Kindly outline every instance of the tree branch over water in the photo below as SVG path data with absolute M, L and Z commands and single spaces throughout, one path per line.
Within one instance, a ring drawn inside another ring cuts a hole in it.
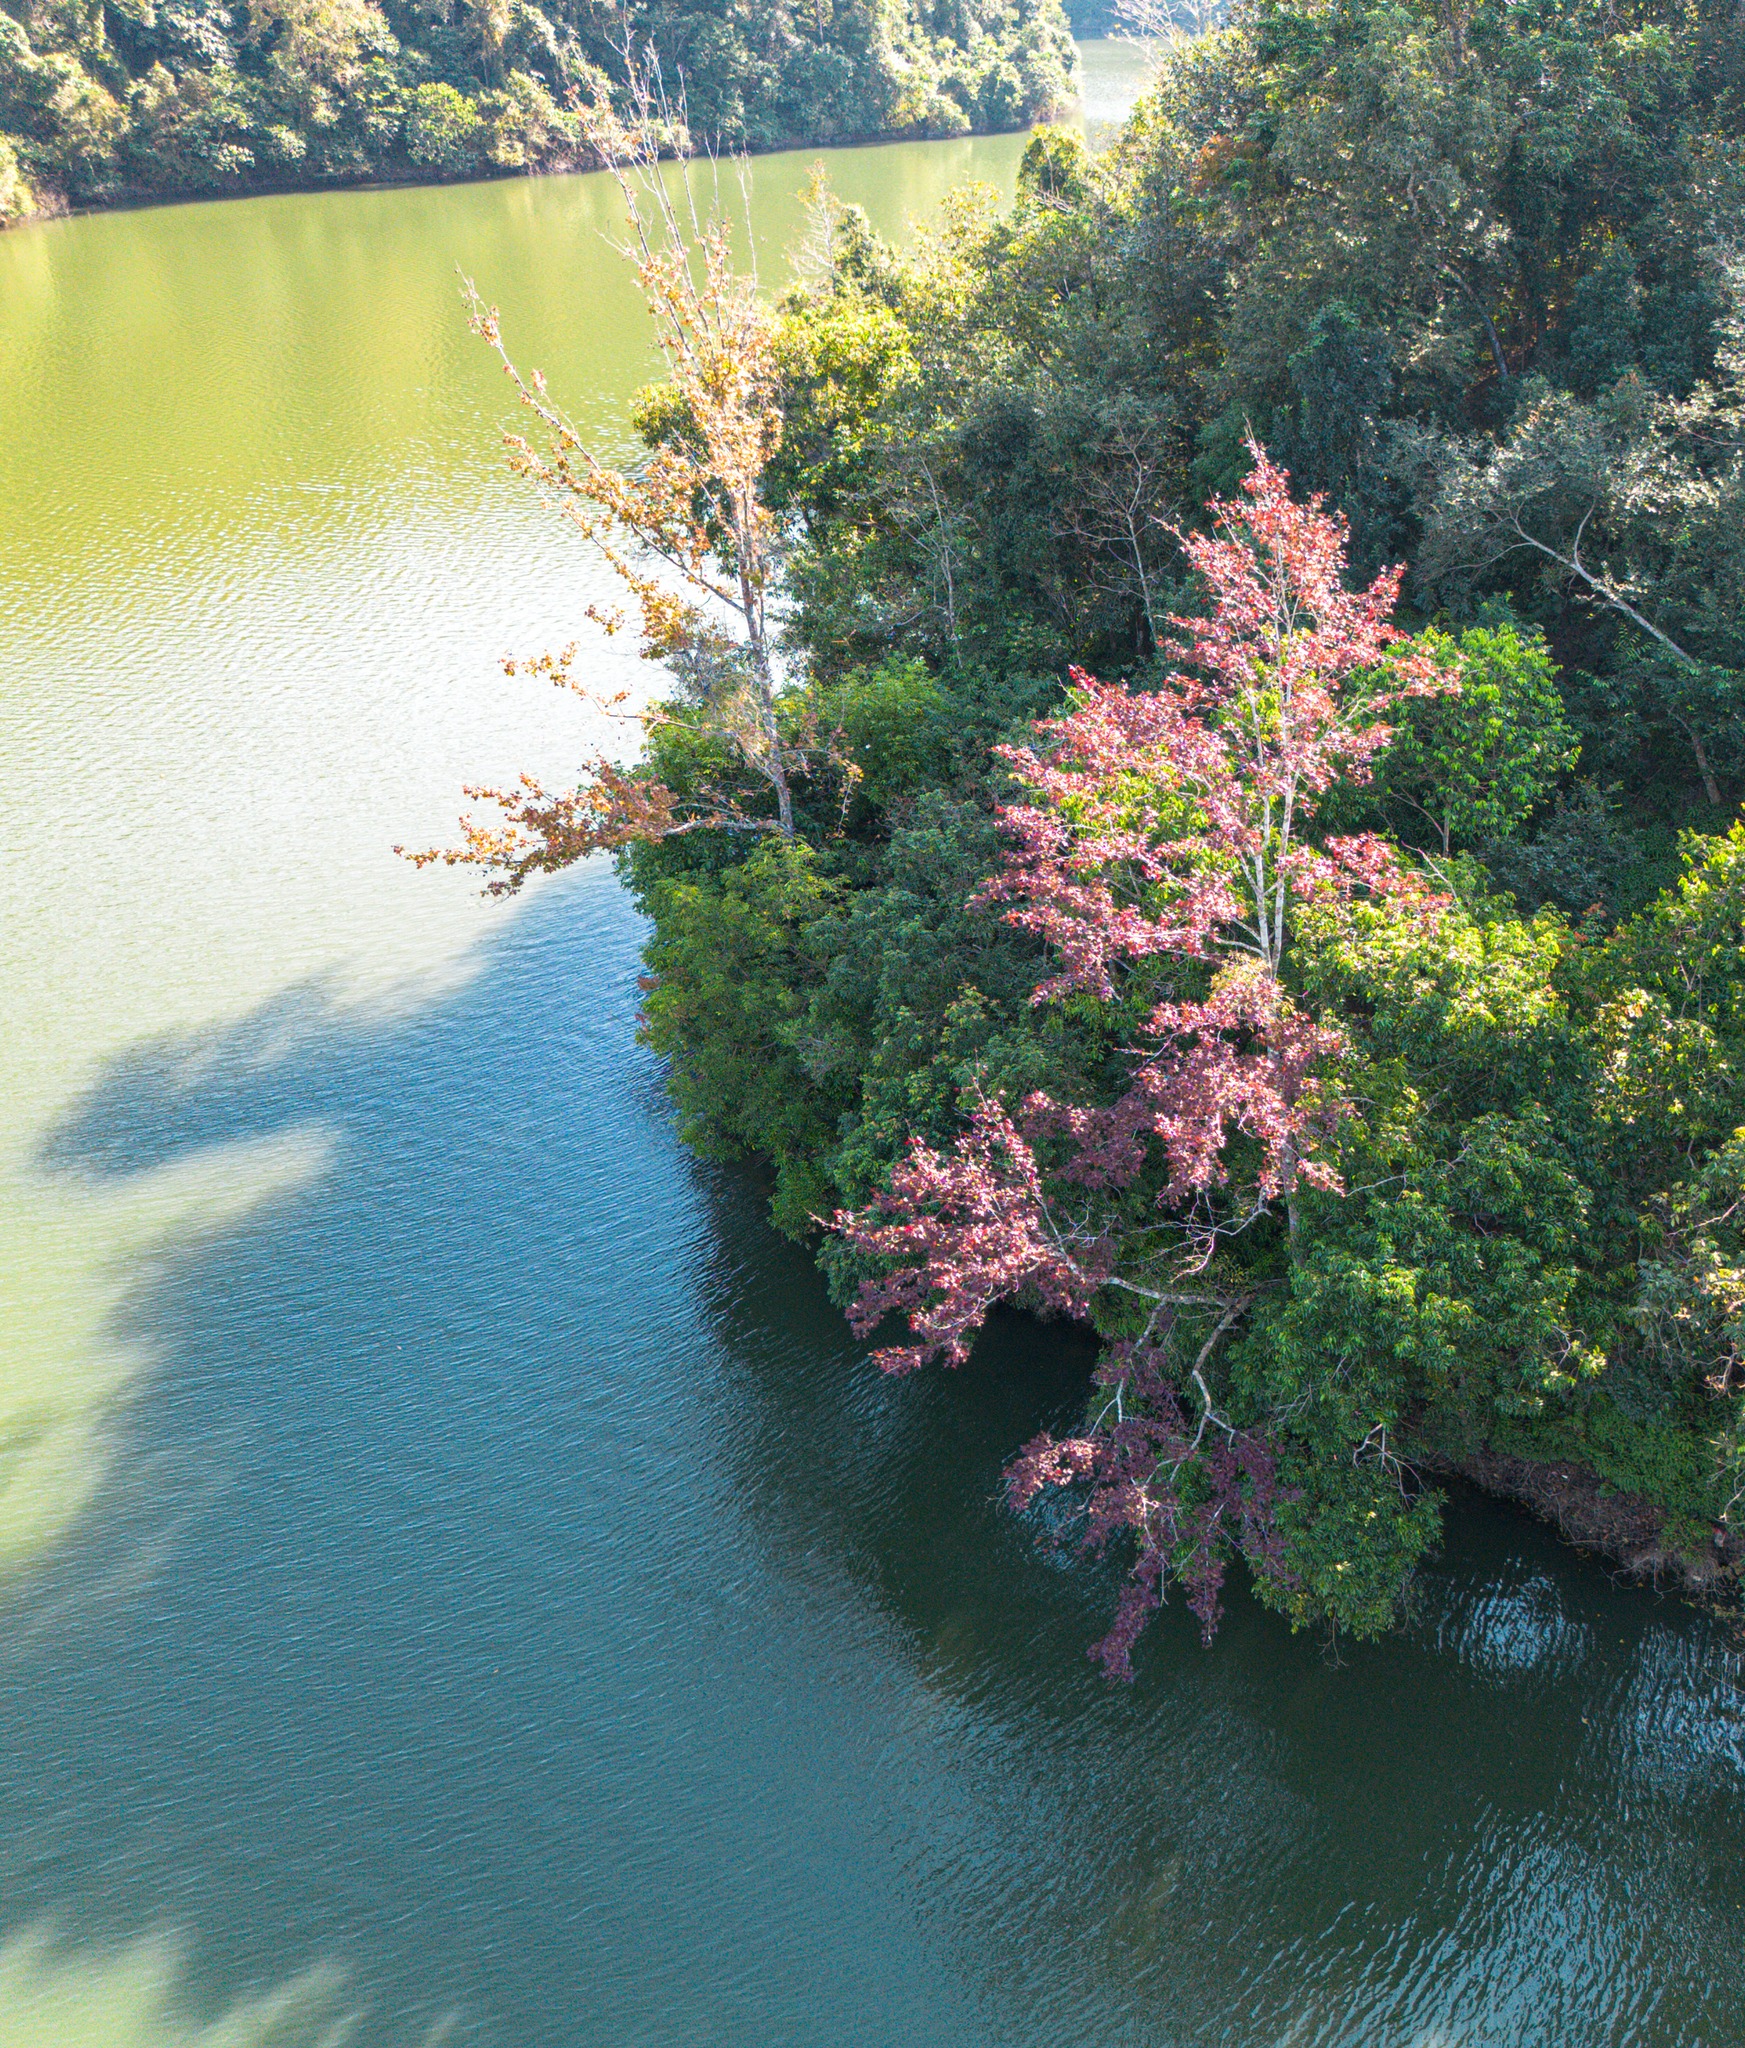
M 520 403 L 546 431 L 543 445 L 521 434 L 506 434 L 511 469 L 546 492 L 617 576 L 631 602 L 645 658 L 665 665 L 678 686 L 683 717 L 700 733 L 723 742 L 767 789 L 774 817 L 754 817 L 729 795 L 686 797 L 597 756 L 574 792 L 550 792 L 528 775 L 512 790 L 472 788 L 467 795 L 499 805 L 500 823 L 464 823 L 460 846 L 416 853 L 413 861 L 482 866 L 495 893 L 513 892 L 532 873 L 557 869 L 590 852 L 705 828 L 795 835 L 791 778 L 805 768 L 809 747 L 785 730 L 778 710 L 772 612 L 778 578 L 780 530 L 765 500 L 764 477 L 783 435 L 772 324 L 753 266 L 739 264 L 714 158 L 707 204 L 700 203 L 683 102 L 669 100 L 654 56 L 625 45 L 634 112 L 626 122 L 602 99 L 590 131 L 624 198 L 630 237 L 621 249 L 636 270 L 669 380 L 642 399 L 638 421 L 649 451 L 634 468 L 608 462 L 553 399 L 540 372 L 524 374 L 505 344 L 499 315 L 468 278 L 462 288 L 473 331 L 496 353 Z M 575 674 L 576 649 L 527 665 L 611 715 L 633 717 L 649 730 L 677 715 L 663 703 L 625 714 L 626 693 L 604 698 Z M 607 635 L 622 630 L 624 615 L 590 605 L 587 614 Z M 741 200 L 748 200 L 748 166 L 739 161 Z

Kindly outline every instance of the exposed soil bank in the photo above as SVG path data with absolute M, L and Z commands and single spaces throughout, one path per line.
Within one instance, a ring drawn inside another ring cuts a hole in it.
M 1608 1489 L 1593 1470 L 1565 1461 L 1541 1462 L 1483 1448 L 1456 1454 L 1421 1443 L 1414 1448 L 1413 1463 L 1426 1474 L 1460 1476 L 1488 1493 L 1516 1502 L 1555 1527 L 1566 1542 L 1608 1558 L 1635 1579 L 1669 1584 L 1699 1595 L 1728 1598 L 1736 1592 L 1745 1555 L 1745 1538 L 1716 1530 L 1713 1541 L 1695 1551 L 1670 1539 L 1665 1510 L 1644 1497 Z

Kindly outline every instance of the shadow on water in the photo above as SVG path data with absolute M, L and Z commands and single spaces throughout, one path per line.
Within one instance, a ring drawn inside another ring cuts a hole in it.
M 803 1254 L 768 1231 L 755 1174 L 689 1163 L 675 1146 L 653 1062 L 632 1045 L 638 924 L 603 872 L 549 890 L 505 927 L 480 975 L 422 1011 L 357 1013 L 309 985 L 223 1032 L 136 1048 L 46 1141 L 47 1171 L 107 1183 L 298 1131 L 323 1134 L 323 1174 L 136 1274 L 117 1332 L 157 1357 L 101 1502 L 27 1595 L 40 1618 L 0 1655 L 10 1733 L 0 1775 L 0 2033 L 9 2040 L 5 1959 L 52 1925 L 67 1957 L 124 1958 L 184 1938 L 193 2029 L 314 1971 L 341 1971 L 365 2040 L 501 2043 L 934 2044 L 1720 2044 L 1745 2038 L 1739 1741 L 1704 1623 L 1619 1589 L 1535 1528 L 1467 1501 L 1400 1637 L 1335 1658 L 1234 1591 L 1213 1652 L 1178 1610 L 1163 1617 L 1133 1689 L 1106 1687 L 1083 1656 L 1111 1597 L 1106 1573 L 1047 1560 L 997 1502 L 1000 1466 L 1029 1432 L 1074 1412 L 1090 1353 L 1071 1333 L 1005 1322 L 964 1373 L 892 1385 L 869 1370 Z M 75 2018 L 31 2041 L 96 2040 Z

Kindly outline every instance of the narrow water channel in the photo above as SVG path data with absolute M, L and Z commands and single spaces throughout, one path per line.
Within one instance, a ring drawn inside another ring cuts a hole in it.
M 994 1499 L 1001 1460 L 1034 1428 L 1072 1414 L 1087 1361 L 1062 1333 L 1006 1324 L 962 1375 L 890 1386 L 868 1369 L 803 1256 L 771 1235 L 755 1174 L 697 1165 L 677 1147 L 653 1062 L 633 1042 L 638 923 L 603 866 L 490 909 L 460 876 L 409 873 L 388 848 L 445 832 L 463 779 L 570 766 L 597 741 L 580 707 L 495 665 L 573 636 L 596 574 L 566 532 L 500 470 L 504 388 L 459 315 L 457 265 L 501 305 L 508 336 L 590 426 L 612 434 L 651 361 L 633 282 L 605 244 L 611 189 L 585 178 L 256 200 L 50 223 L 0 238 L 0 1316 L 0 2048 L 303 2048 L 343 2038 L 387 2048 L 1178 2048 L 1737 2048 L 1745 2039 L 1745 1745 L 1724 1649 L 1699 1614 L 1624 1588 L 1513 1514 L 1465 1501 L 1397 1639 L 1335 1656 L 1237 1598 L 1215 1650 L 1167 1614 L 1130 1690 L 1108 1688 L 1085 1661 L 1109 1587 L 1040 1557 Z M 832 182 L 892 233 L 971 177 L 1009 189 L 1022 138 L 837 152 Z M 805 154 L 756 165 L 755 219 L 768 275 L 798 231 Z

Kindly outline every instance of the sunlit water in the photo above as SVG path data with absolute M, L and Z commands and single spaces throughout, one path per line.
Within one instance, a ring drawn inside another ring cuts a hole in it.
M 1101 145 L 1117 131 L 1151 73 L 1156 56 L 1125 39 L 1112 37 L 1086 40 L 1079 42 L 1079 118 L 1093 147 Z
M 1086 1354 L 1060 1332 L 1005 1326 L 963 1375 L 892 1387 L 868 1370 L 802 1255 L 769 1234 L 755 1177 L 688 1161 L 633 1028 L 639 927 L 608 872 L 594 868 L 490 910 L 459 876 L 409 873 L 388 851 L 447 831 L 463 778 L 569 766 L 598 740 L 579 704 L 497 672 L 496 658 L 571 638 L 597 579 L 563 528 L 500 472 L 504 389 L 458 315 L 457 263 L 501 304 L 510 339 L 603 434 L 651 367 L 635 288 L 599 236 L 616 218 L 608 187 L 584 179 L 251 201 L 58 223 L 0 239 L 0 782 L 6 1114 L 0 1161 L 0 1550 L 0 2048 L 479 2044 L 477 2048 L 1062 2048 L 1433 2048 L 1745 2043 L 1740 1735 L 1726 1657 L 1700 1616 L 1613 1585 L 1529 1523 L 1467 1503 L 1401 1637 L 1336 1659 L 1237 1599 L 1213 1652 L 1172 1612 L 1123 1691 L 1084 1660 L 1110 1589 L 1040 1557 L 995 1501 L 1001 1459 L 1034 1428 L 1073 1413 Z M 840 153 L 832 178 L 892 231 L 969 176 L 1009 188 L 1022 139 Z M 806 156 L 759 162 L 754 207 L 769 274 L 797 231 Z

